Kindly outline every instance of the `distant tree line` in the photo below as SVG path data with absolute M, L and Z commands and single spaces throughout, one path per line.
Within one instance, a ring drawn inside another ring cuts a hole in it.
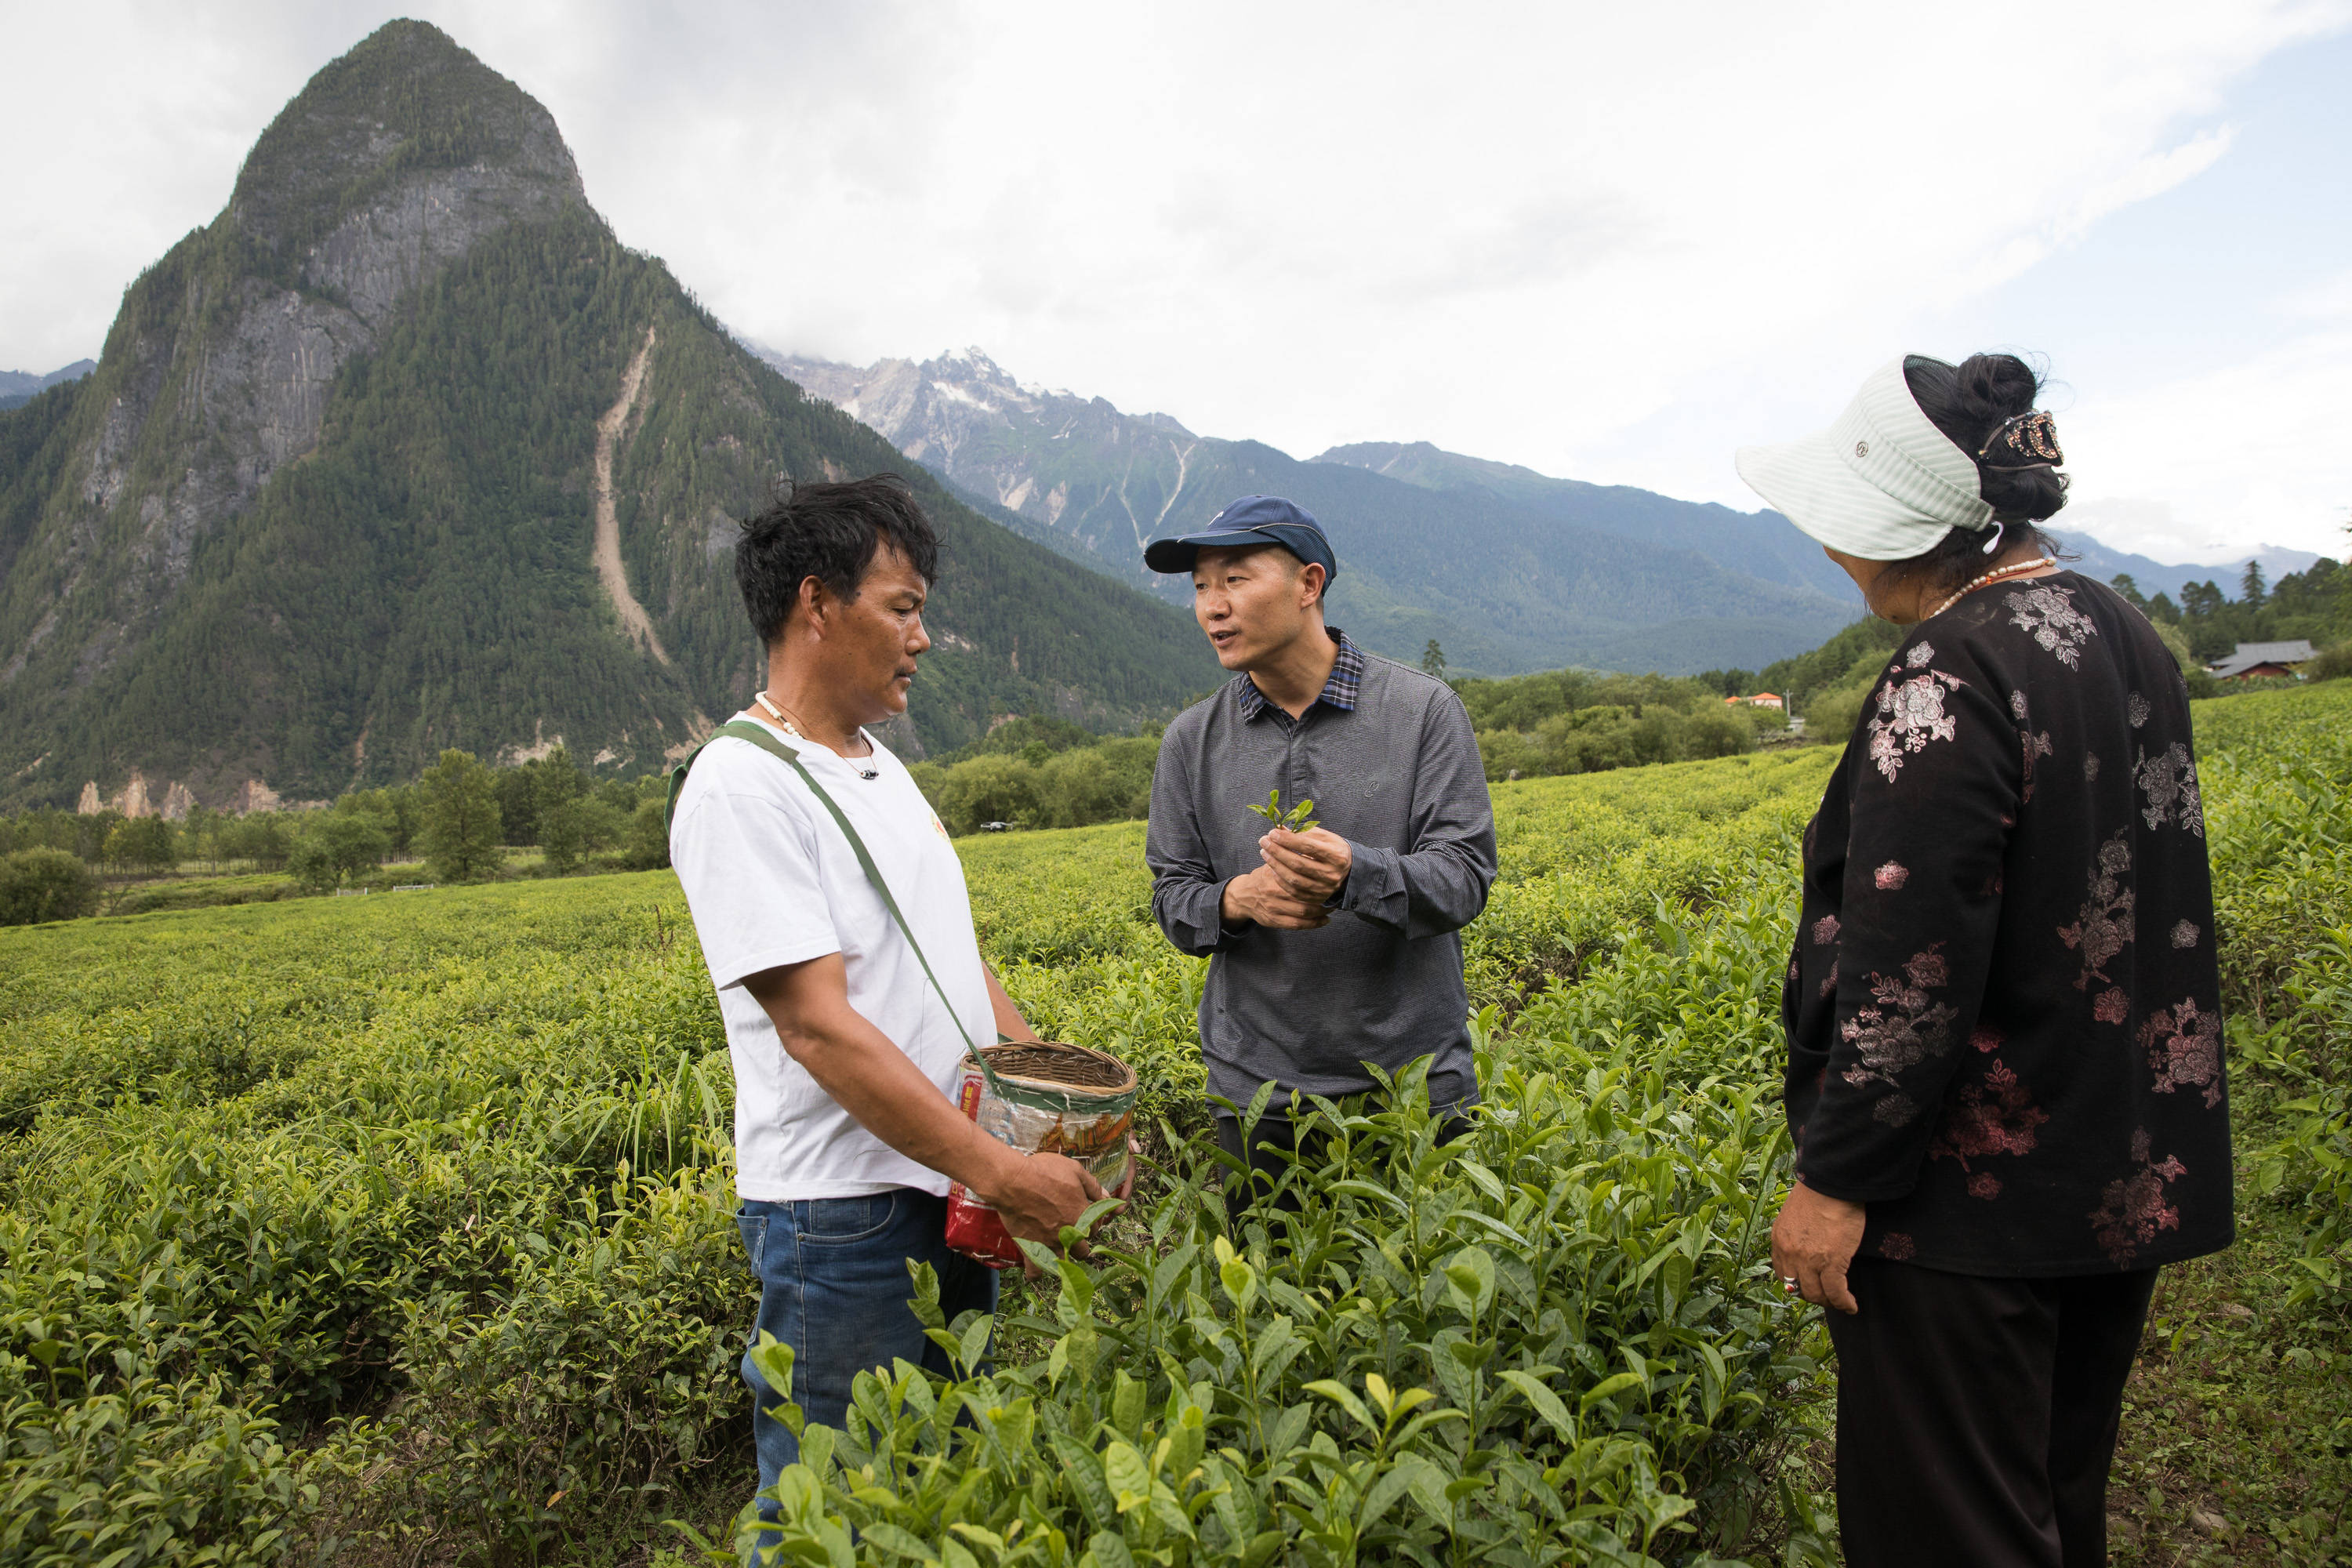
M 1786 732 L 1785 719 L 1777 711 L 1728 703 L 1720 679 L 1618 674 L 1570 669 L 1506 679 L 1452 680 L 1472 720 L 1487 776 L 1496 782 L 1734 754 Z M 1146 816 L 1160 731 L 1156 726 L 1133 736 L 1103 738 L 1066 721 L 1035 716 L 1003 721 L 985 737 L 961 750 L 910 765 L 910 772 L 950 833 L 960 836 L 996 826 L 1025 828 L 1076 826 Z M 1443 670 L 1443 654 L 1433 647 L 1424 653 L 1423 669 Z
M 2352 641 L 2352 572 L 2333 559 L 2323 558 L 2304 572 L 2285 574 L 2270 584 L 2258 561 L 2249 561 L 2240 577 L 2233 599 L 2213 580 L 2184 584 L 2178 605 L 2165 593 L 2145 597 L 2131 575 L 2119 575 L 2112 581 L 2116 590 L 2159 625 L 2178 627 L 2196 659 L 2209 664 L 2228 656 L 2242 642 L 2307 640 L 2322 649 Z
M 1622 767 L 1738 754 L 1754 749 L 1760 738 L 1786 733 L 1785 715 L 1776 710 L 1726 702 L 1727 696 L 1752 694 L 1728 689 L 1721 678 L 1680 678 L 1602 672 L 1571 668 L 1500 679 L 1472 679 L 1454 683 L 1469 714 L 1490 782 L 1614 770 Z
M 1103 738 L 1069 721 L 1034 715 L 1005 721 L 965 748 L 912 764 L 909 771 L 951 834 L 962 835 L 1001 825 L 1014 827 L 1068 827 L 1146 816 L 1160 731 L 1156 727 L 1136 736 Z
M 560 745 L 544 756 L 509 767 L 491 767 L 464 751 L 448 751 L 415 784 L 349 792 L 325 808 L 234 815 L 198 806 L 184 820 L 42 809 L 0 817 L 0 926 L 94 913 L 113 891 L 184 868 L 289 875 L 306 891 L 327 892 L 362 882 L 387 864 L 423 861 L 423 877 L 436 882 L 467 882 L 504 874 L 509 849 L 537 847 L 544 874 L 565 874 L 592 863 L 606 868 L 646 869 L 668 864 L 661 817 L 663 776 L 597 780 L 585 773 Z

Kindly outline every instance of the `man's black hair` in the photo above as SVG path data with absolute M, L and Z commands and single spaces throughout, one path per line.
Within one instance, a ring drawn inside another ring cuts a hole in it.
M 902 477 L 885 473 L 846 482 L 790 483 L 769 509 L 743 521 L 735 556 L 736 575 L 749 617 L 763 646 L 772 645 L 781 635 L 804 580 L 814 576 L 842 599 L 854 600 L 883 542 L 892 545 L 929 584 L 936 578 L 940 546 L 937 532 Z

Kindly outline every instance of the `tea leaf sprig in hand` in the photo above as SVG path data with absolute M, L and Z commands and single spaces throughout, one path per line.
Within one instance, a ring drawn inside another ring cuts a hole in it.
M 1314 803 L 1311 799 L 1298 801 L 1286 812 L 1280 803 L 1280 791 L 1271 790 L 1265 805 L 1250 805 L 1248 809 L 1264 817 L 1274 826 L 1297 833 L 1303 833 L 1316 827 L 1318 824 L 1312 814 Z

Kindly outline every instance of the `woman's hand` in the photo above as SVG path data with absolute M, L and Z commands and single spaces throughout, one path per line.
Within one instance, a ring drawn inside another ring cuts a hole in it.
M 1773 1269 L 1785 1289 L 1791 1279 L 1804 1300 L 1854 1315 L 1860 1310 L 1848 1287 L 1847 1271 L 1863 1237 L 1865 1221 L 1864 1205 L 1824 1196 L 1799 1182 L 1792 1186 L 1772 1226 L 1770 1243 Z

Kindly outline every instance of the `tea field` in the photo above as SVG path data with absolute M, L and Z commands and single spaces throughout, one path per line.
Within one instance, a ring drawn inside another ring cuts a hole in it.
M 787 1477 L 792 1561 L 995 1563 L 1834 1563 L 1825 1492 L 1825 1337 L 1768 1287 L 1763 1245 L 1786 1152 L 1777 1104 L 1777 985 L 1793 910 L 1793 845 L 1833 758 L 1814 749 L 1496 786 L 1504 874 L 1467 943 L 1491 1116 L 1442 1151 L 1424 1109 L 1345 1113 L 1304 1222 L 1224 1239 L 1202 1142 L 1191 1013 L 1202 973 L 1149 926 L 1139 824 L 961 841 L 985 948 L 1041 1029 L 1128 1056 L 1145 1076 L 1153 1178 L 1092 1260 L 1010 1292 L 993 1360 L 944 1388 L 907 1374 L 867 1380 L 850 1432 L 808 1441 L 812 1465 Z M 0 931 L 0 1563 L 717 1563 L 752 1482 L 737 1358 L 754 1298 L 731 1226 L 724 1043 L 674 879 L 648 873 L 79 921 Z M 2342 684 L 2200 704 L 2207 805 L 2222 899 L 2245 1226 L 2235 1252 L 2167 1275 L 2117 1467 L 2118 1562 L 2342 1562 L 2352 1550 L 2352 1294 L 2346 1047 L 2352 1009 L 2352 689 Z

